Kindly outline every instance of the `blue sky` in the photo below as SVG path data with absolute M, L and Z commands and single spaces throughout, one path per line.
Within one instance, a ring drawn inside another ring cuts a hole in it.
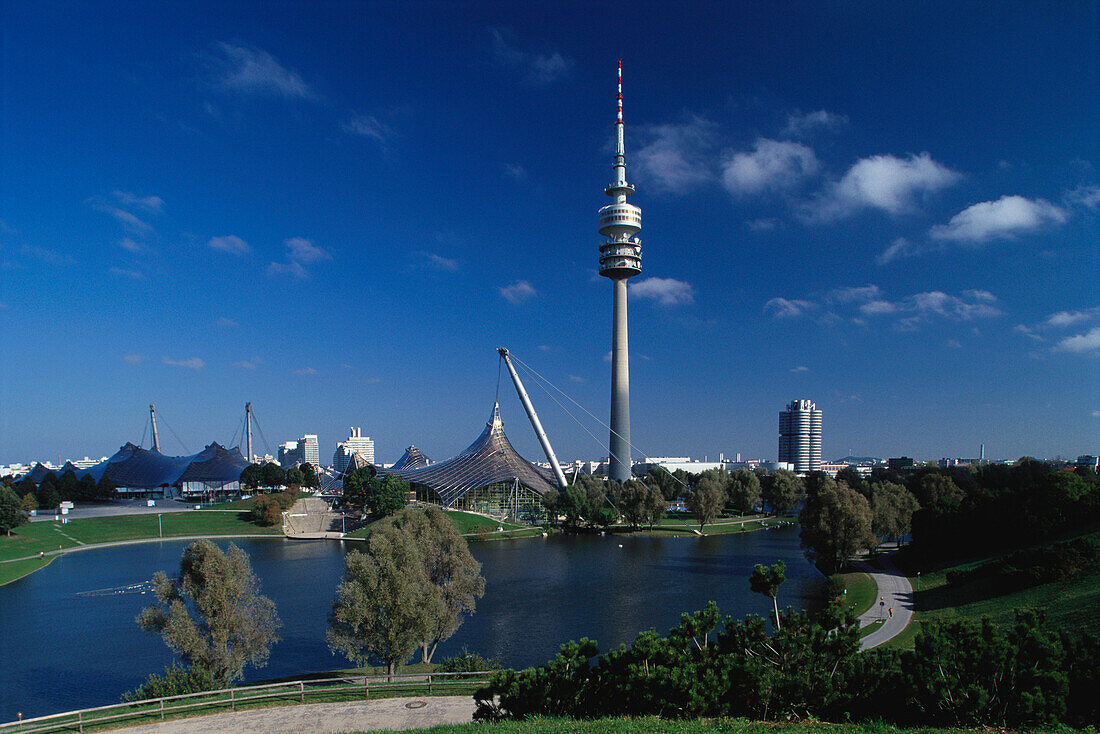
M 623 58 L 628 175 L 643 213 L 643 274 L 631 282 L 632 442 L 648 455 L 776 457 L 777 414 L 790 399 L 811 398 L 824 413 L 824 455 L 974 456 L 983 442 L 990 457 L 1075 455 L 1100 450 L 1100 13 L 1097 3 L 348 3 L 35 3 L 0 5 L 0 331 L 6 348 L 0 378 L 0 462 L 113 453 L 124 441 L 140 441 L 150 401 L 167 424 L 161 445 L 172 454 L 230 440 L 250 399 L 268 445 L 317 432 L 326 459 L 351 424 L 375 438 L 377 459 L 393 462 L 410 442 L 439 459 L 461 450 L 479 433 L 497 391 L 497 346 L 503 344 L 604 421 L 608 412 L 611 285 L 597 276 L 596 215 L 611 171 L 616 59 Z M 529 387 L 560 458 L 597 457 L 606 451 L 535 386 Z M 514 444 L 531 459 L 540 452 L 512 389 L 503 385 L 501 411 Z

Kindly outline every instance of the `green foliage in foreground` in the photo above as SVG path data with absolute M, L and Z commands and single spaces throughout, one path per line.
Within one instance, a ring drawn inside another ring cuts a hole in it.
M 219 688 L 210 672 L 197 668 L 189 669 L 176 663 L 165 670 L 163 677 L 152 673 L 145 682 L 135 689 L 125 692 L 122 696 L 122 701 L 129 702 L 197 693 Z
M 905 729 L 883 724 L 834 724 L 815 721 L 797 722 L 760 722 L 737 718 L 710 718 L 687 720 L 673 720 L 650 717 L 603 718 L 585 721 L 563 718 L 536 717 L 530 720 L 498 722 L 491 727 L 492 734 L 748 734 L 917 734 L 961 734 L 964 729 Z M 440 725 L 431 729 L 409 730 L 407 734 L 430 732 L 430 734 L 484 734 L 487 730 L 483 724 Z
M 986 619 L 979 623 L 929 624 L 920 632 L 913 651 L 875 650 L 859 653 L 859 634 L 853 617 L 830 605 L 820 613 L 785 612 L 779 632 L 768 638 L 764 621 L 755 614 L 737 622 L 728 616 L 722 621 L 713 602 L 700 612 L 682 615 L 681 623 L 664 638 L 651 631 L 640 634 L 634 643 L 601 655 L 595 642 L 587 639 L 563 645 L 558 656 L 543 667 L 496 673 L 489 686 L 478 692 L 478 720 L 518 719 L 538 715 L 588 719 L 620 715 L 651 715 L 679 719 L 744 716 L 754 719 L 824 719 L 834 721 L 885 721 L 896 724 L 954 726 L 1024 726 L 1093 723 L 1100 717 L 1095 691 L 1100 683 L 1100 641 L 1087 635 L 1056 634 L 1044 630 L 1038 612 L 1018 612 L 1014 627 L 1002 630 Z

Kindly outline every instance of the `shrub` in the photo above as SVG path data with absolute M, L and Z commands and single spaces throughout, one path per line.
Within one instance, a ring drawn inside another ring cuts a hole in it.
M 217 688 L 214 678 L 209 672 L 190 668 L 174 663 L 167 669 L 162 677 L 152 673 L 143 684 L 133 690 L 123 693 L 122 700 L 128 702 L 196 693 L 204 691 L 213 690 Z
M 499 661 L 493 658 L 486 658 L 476 653 L 470 652 L 465 645 L 457 655 L 445 658 L 441 661 L 438 668 L 438 672 L 453 673 L 494 671 L 502 669 Z

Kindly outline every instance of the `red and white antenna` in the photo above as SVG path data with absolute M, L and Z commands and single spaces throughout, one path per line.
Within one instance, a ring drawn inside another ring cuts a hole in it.
M 617 118 L 617 124 L 621 125 L 623 124 L 622 103 L 622 64 L 621 59 L 618 62 L 618 92 L 617 99 L 618 103 Z

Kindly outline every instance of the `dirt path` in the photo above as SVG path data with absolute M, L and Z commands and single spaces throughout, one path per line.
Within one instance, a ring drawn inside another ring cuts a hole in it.
M 286 732 L 307 732 L 321 734 L 362 730 L 367 731 L 421 729 L 443 724 L 467 723 L 471 721 L 476 704 L 471 696 L 448 696 L 417 698 L 393 698 L 339 703 L 298 705 L 189 718 L 157 724 L 113 730 L 125 734 L 279 734 Z

